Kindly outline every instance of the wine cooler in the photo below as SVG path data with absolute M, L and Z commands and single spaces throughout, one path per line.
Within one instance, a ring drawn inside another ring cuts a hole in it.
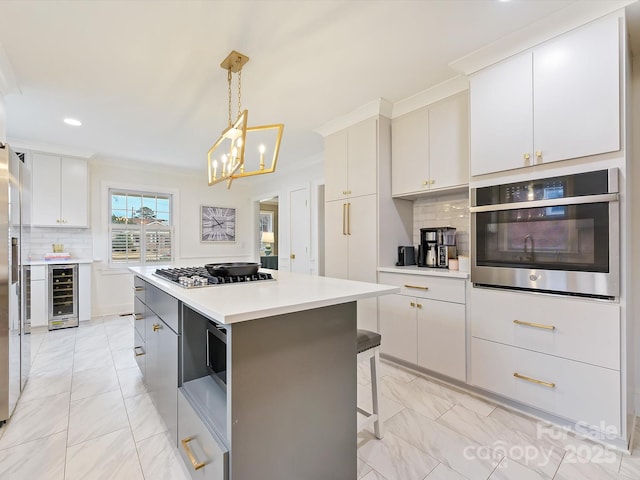
M 73 327 L 78 327 L 78 267 L 76 263 L 72 265 L 49 265 L 48 271 L 49 275 L 49 330 Z

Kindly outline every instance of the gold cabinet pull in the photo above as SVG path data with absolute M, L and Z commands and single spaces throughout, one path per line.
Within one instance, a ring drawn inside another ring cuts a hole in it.
M 404 287 L 406 288 L 410 288 L 422 290 L 427 291 L 429 290 L 429 287 L 418 286 L 405 284 Z
M 350 208 L 351 204 L 349 203 L 347 203 L 347 235 L 351 235 L 350 228 Z
M 434 181 L 433 179 L 429 181 L 430 186 L 431 185 L 435 184 L 435 179 Z
M 424 180 L 422 183 L 423 186 L 427 186 L 428 184 L 428 180 Z
M 421 309 L 423 305 L 419 303 L 416 304 L 417 308 Z
M 290 259 L 295 259 L 296 257 L 294 253 L 290 254 Z
M 139 356 L 145 355 L 145 353 L 141 346 L 137 346 L 135 347 L 134 348 L 134 353 L 136 357 Z M 138 352 L 139 349 L 141 353 Z
M 342 220 L 343 234 L 344 235 L 346 235 L 346 204 L 343 204 Z
M 537 151 L 535 152 L 536 158 L 537 160 L 541 160 L 542 156 L 542 151 Z
M 415 302 L 410 302 L 410 306 L 413 307 L 417 306 L 416 305 Z
M 524 153 L 523 155 L 523 159 L 526 161 L 530 160 L 530 154 L 528 153 Z
M 194 470 L 198 470 L 202 468 L 206 465 L 204 462 L 198 462 L 189 445 L 189 444 L 193 439 L 193 437 L 188 437 L 181 440 L 181 443 L 194 469 Z
M 139 292 L 144 291 L 144 287 L 140 286 L 135 286 L 133 287 L 134 291 L 135 292 Z
M 544 386 L 550 388 L 555 388 L 556 384 L 551 382 L 547 382 L 536 379 L 522 375 L 516 372 L 514 372 L 513 376 L 519 379 Z
M 551 330 L 555 330 L 556 327 L 553 325 L 548 325 L 529 322 L 522 321 L 518 320 L 513 320 L 513 323 L 517 325 L 526 326 L 542 329 Z
M 134 313 L 134 319 L 137 320 L 143 320 L 144 318 L 144 316 L 143 315 L 138 313 Z
M 152 327 L 154 332 L 158 331 L 161 328 L 159 324 L 153 324 L 153 326 Z

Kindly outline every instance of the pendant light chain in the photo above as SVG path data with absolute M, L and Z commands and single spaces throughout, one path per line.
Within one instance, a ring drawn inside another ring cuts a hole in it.
M 242 70 L 241 68 L 238 72 L 238 117 L 239 117 L 242 111 L 241 106 L 241 74 Z
M 230 67 L 228 70 L 228 125 L 231 126 L 232 124 L 232 108 L 231 104 L 232 92 L 231 86 L 232 80 L 232 73 Z

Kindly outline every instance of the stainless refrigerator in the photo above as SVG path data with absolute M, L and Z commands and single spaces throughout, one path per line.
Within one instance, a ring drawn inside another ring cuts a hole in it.
M 30 198 L 30 173 L 24 162 L 24 156 L 20 157 L 7 146 L 0 143 L 0 336 L 0 425 L 11 416 L 21 392 L 25 386 L 30 368 L 30 327 L 27 317 L 29 298 L 26 278 L 29 266 L 27 262 L 29 251 L 31 205 Z

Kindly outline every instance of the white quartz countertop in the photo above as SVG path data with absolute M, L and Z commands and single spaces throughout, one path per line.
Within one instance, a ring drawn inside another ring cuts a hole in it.
M 228 324 L 282 314 L 313 309 L 373 297 L 400 292 L 399 287 L 317 276 L 298 274 L 276 270 L 260 269 L 271 274 L 277 279 L 273 281 L 261 281 L 187 289 L 153 274 L 158 266 L 152 267 L 129 267 L 130 271 L 203 314 L 221 323 Z
M 378 267 L 377 271 L 381 272 L 406 274 L 430 276 L 439 276 L 443 277 L 467 279 L 469 276 L 468 272 L 454 271 L 444 268 L 433 268 L 413 266 L 408 266 L 398 267 L 394 266 L 392 267 Z
M 58 264 L 78 264 L 93 263 L 93 259 L 83 258 L 72 258 L 68 259 L 53 259 L 49 260 L 41 259 L 33 259 L 27 262 L 30 265 L 35 266 L 39 265 Z

